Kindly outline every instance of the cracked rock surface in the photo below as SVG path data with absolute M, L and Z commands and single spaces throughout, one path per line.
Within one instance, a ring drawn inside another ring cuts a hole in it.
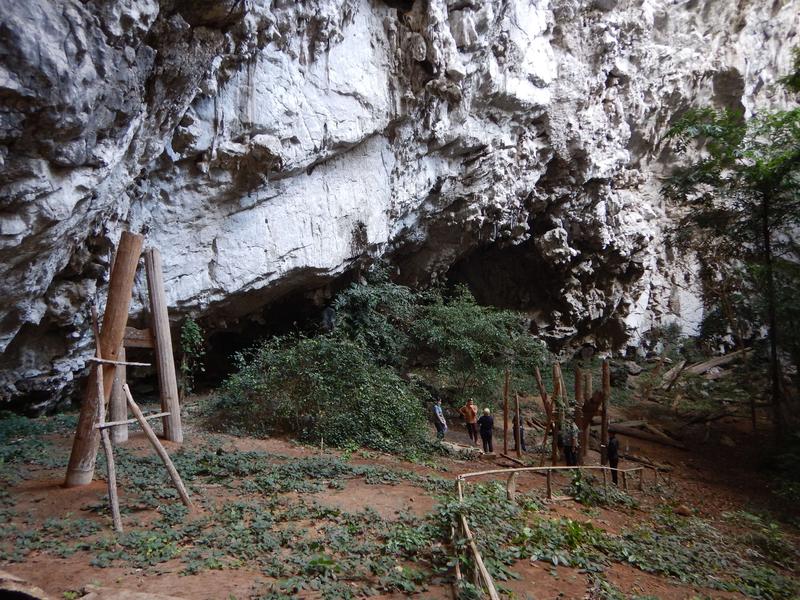
M 694 277 L 662 242 L 671 211 L 659 194 L 659 180 L 675 162 L 662 137 L 672 121 L 694 103 L 710 103 L 753 111 L 786 103 L 773 82 L 790 67 L 791 47 L 800 43 L 800 0 L 415 0 L 110 0 L 106 2 L 7 0 L 0 21 L 0 396 L 6 402 L 42 409 L 72 394 L 90 351 L 86 307 L 96 296 L 103 301 L 111 251 L 122 229 L 142 232 L 162 251 L 169 306 L 175 319 L 189 312 L 221 324 L 253 314 L 290 292 L 319 290 L 368 257 L 384 256 L 397 265 L 402 282 L 423 285 L 446 276 L 469 283 L 480 300 L 530 311 L 535 328 L 555 342 L 587 341 L 620 347 L 654 324 L 677 320 L 690 331 L 701 317 Z M 134 298 L 134 317 L 142 311 L 143 277 Z

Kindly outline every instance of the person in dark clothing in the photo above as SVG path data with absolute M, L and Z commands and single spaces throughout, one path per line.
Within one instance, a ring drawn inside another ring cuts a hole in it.
M 609 435 L 609 440 L 607 448 L 607 454 L 609 465 L 612 469 L 612 479 L 614 484 L 618 484 L 618 472 L 617 470 L 619 462 L 619 443 L 615 433 L 611 432 Z
M 516 413 L 513 417 L 513 429 L 515 433 L 514 440 L 515 438 L 515 444 L 519 444 L 520 449 L 525 452 L 527 452 L 524 435 L 524 427 L 523 423 L 518 423 Z
M 568 466 L 577 466 L 577 455 L 576 451 L 577 441 L 577 428 L 572 421 L 565 423 L 563 431 L 563 449 L 566 462 Z
M 493 453 L 493 447 L 492 440 L 494 420 L 490 413 L 489 408 L 484 408 L 484 413 L 477 421 L 483 446 L 484 453 Z

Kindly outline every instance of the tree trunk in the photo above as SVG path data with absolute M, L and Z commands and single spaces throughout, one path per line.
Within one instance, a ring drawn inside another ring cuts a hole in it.
M 785 432 L 782 407 L 782 398 L 778 352 L 775 297 L 775 290 L 772 249 L 770 230 L 770 192 L 762 192 L 762 230 L 764 253 L 764 259 L 767 282 L 766 291 L 768 326 L 768 333 L 770 348 L 770 373 L 774 426 L 778 437 L 783 439 Z

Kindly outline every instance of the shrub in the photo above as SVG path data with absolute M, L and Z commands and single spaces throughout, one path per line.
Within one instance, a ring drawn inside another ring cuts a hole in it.
M 352 340 L 362 344 L 374 360 L 382 364 L 398 366 L 404 364 L 410 341 L 408 332 L 417 310 L 418 295 L 409 288 L 389 282 L 386 270 L 378 269 L 371 273 L 366 284 L 353 284 L 338 296 L 334 303 L 339 331 Z
M 277 337 L 238 358 L 240 370 L 226 381 L 214 403 L 215 412 L 223 413 L 228 426 L 251 433 L 263 434 L 276 427 L 295 434 L 302 439 L 342 447 L 352 443 L 386 451 L 396 451 L 421 444 L 425 430 L 421 391 L 415 386 L 404 381 L 390 368 L 375 363 L 363 345 L 340 336 L 328 334 L 313 338 L 299 337 Z

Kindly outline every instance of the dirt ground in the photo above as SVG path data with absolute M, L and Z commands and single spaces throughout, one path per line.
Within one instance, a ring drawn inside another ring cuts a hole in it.
M 672 496 L 669 501 L 686 505 L 694 513 L 717 522 L 722 511 L 772 508 L 775 500 L 752 452 L 753 436 L 743 422 L 731 419 L 714 423 L 709 436 L 705 429 L 676 432 L 692 450 L 686 451 L 621 437 L 623 452 L 647 457 L 673 469 L 667 476 Z M 23 578 L 57 598 L 78 598 L 81 591 L 124 589 L 177 596 L 188 599 L 251 598 L 255 585 L 270 579 L 261 572 L 247 568 L 202 571 L 196 574 L 183 574 L 175 561 L 163 562 L 151 568 L 94 567 L 89 564 L 91 557 L 81 551 L 64 558 L 34 551 L 24 562 L 0 563 L 2 569 Z M 30 525 L 71 515 L 95 520 L 108 529 L 108 517 L 92 509 L 102 503 L 107 489 L 104 480 L 79 488 L 62 488 L 63 470 L 32 467 L 25 480 L 9 490 L 17 517 Z M 368 485 L 358 480 L 349 482 L 344 489 L 326 489 L 309 495 L 318 504 L 352 512 L 373 508 L 383 519 L 390 520 L 405 512 L 421 518 L 436 507 L 436 495 L 405 482 L 393 485 Z M 592 598 L 590 574 L 574 569 L 521 559 L 512 569 L 517 577 L 502 584 L 516 598 L 548 599 L 553 598 Z M 607 573 L 608 580 L 627 595 L 674 599 L 705 597 L 716 598 L 735 598 L 744 596 L 687 586 L 665 577 L 648 574 L 630 566 L 614 563 Z M 640 509 L 632 511 L 598 508 L 589 511 L 570 499 L 551 503 L 550 514 L 587 522 L 615 534 L 647 518 L 650 510 L 666 500 L 642 493 Z M 452 478 L 457 474 L 512 464 L 504 459 L 467 461 L 441 458 L 435 468 L 405 461 L 386 454 L 353 455 L 352 463 L 403 469 L 424 475 Z M 297 458 L 332 454 L 283 439 L 254 439 L 215 434 L 215 439 L 231 452 L 260 450 Z M 519 478 L 518 491 L 545 490 L 545 477 L 527 473 Z M 418 598 L 453 598 L 453 591 L 449 585 L 433 582 Z M 125 449 L 142 455 L 152 451 L 141 433 L 133 433 Z M 465 444 L 469 441 L 460 424 L 453 423 L 447 439 Z M 66 434 L 51 437 L 57 451 L 68 453 L 71 441 Z M 132 518 L 142 525 L 157 516 L 152 509 L 135 510 Z M 209 485 L 200 492 L 223 500 L 229 492 L 225 488 Z M 625 418 L 653 418 L 647 407 L 626 411 Z M 127 507 L 136 500 L 123 488 L 120 502 Z M 188 428 L 186 445 L 202 433 Z M 589 464 L 600 462 L 596 452 L 589 452 Z M 621 461 L 620 468 L 636 467 L 634 462 Z M 313 592 L 297 597 L 317 597 Z M 404 597 L 397 593 L 381 597 Z M 638 496 L 632 483 L 632 496 Z

